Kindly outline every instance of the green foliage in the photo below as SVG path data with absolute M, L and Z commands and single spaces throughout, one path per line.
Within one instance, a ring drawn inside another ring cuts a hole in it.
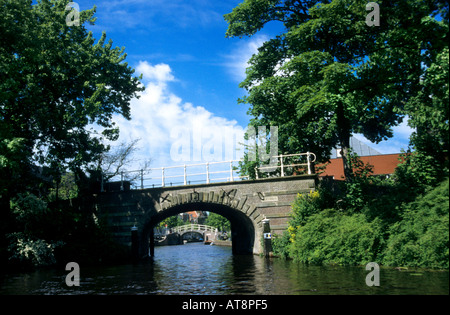
M 49 192 L 48 199 L 51 201 L 55 201 L 59 199 L 64 200 L 68 200 L 76 198 L 78 195 L 78 187 L 76 183 L 75 174 L 73 173 L 67 173 L 60 177 L 62 178 L 59 183 L 55 181 L 55 188 L 51 188 Z
M 312 191 L 308 194 L 298 194 L 297 198 L 292 206 L 292 217 L 289 223 L 289 227 L 288 231 L 292 239 L 300 227 L 305 225 L 307 221 L 310 216 L 317 213 L 321 211 L 320 202 L 320 195 L 318 191 Z
M 164 220 L 159 223 L 159 227 L 163 227 L 172 228 L 184 225 L 191 224 L 188 222 L 186 222 L 181 219 L 179 215 L 175 215 L 177 216 L 172 216 Z
M 2 263 L 9 257 L 15 262 L 38 266 L 52 263 L 60 257 L 77 257 L 81 259 L 97 261 L 101 257 L 111 257 L 111 253 L 115 253 L 108 234 L 93 218 L 93 209 L 86 209 L 84 205 L 77 208 L 70 203 L 60 203 L 61 199 L 68 200 L 81 196 L 84 191 L 90 188 L 87 174 L 108 148 L 104 140 L 116 141 L 120 132 L 112 119 L 117 114 L 130 119 L 130 102 L 144 89 L 134 71 L 125 61 L 126 55 L 123 48 L 113 47 L 112 40 L 107 41 L 105 32 L 96 42 L 92 33 L 87 31 L 85 24 L 95 24 L 95 8 L 80 12 L 80 25 L 67 26 L 67 0 L 42 0 L 38 1 L 0 0 L 2 16 L 0 20 L 0 116 L 0 257 Z M 99 126 L 100 132 L 92 130 L 93 125 Z M 63 240 L 64 246 L 53 246 Z
M 37 197 L 33 194 L 27 193 L 22 193 L 24 194 L 19 194 L 11 200 L 11 210 L 16 219 L 20 226 L 22 231 L 26 233 L 30 233 L 34 232 L 41 231 L 42 227 L 40 223 L 45 217 L 49 211 L 46 203 Z
M 364 165 L 364 164 L 356 153 L 350 151 L 349 156 L 349 160 L 348 162 L 350 167 L 353 171 L 353 176 L 352 180 L 344 183 L 343 188 L 345 192 L 341 206 L 343 208 L 350 212 L 356 211 L 360 211 L 367 203 L 370 196 L 370 188 L 372 188 L 374 179 L 369 177 L 373 172 L 373 166 L 369 164 Z
M 437 187 L 404 207 L 401 220 L 390 227 L 390 236 L 388 240 L 383 260 L 386 265 L 399 266 L 431 267 L 436 268 L 449 268 L 449 181 L 448 179 Z
M 222 216 L 218 214 L 212 212 L 208 212 L 210 213 L 206 219 L 204 224 L 207 225 L 215 227 L 220 231 L 231 231 L 231 226 L 229 220 Z
M 17 0 L 0 0 L 2 15 L 0 22 L 0 102 L 0 142 L 12 141 L 16 138 L 24 139 L 22 148 L 31 159 L 27 163 L 51 167 L 57 176 L 68 167 L 74 171 L 85 168 L 99 157 L 108 148 L 101 142 L 105 139 L 113 141 L 118 138 L 118 130 L 112 120 L 113 114 L 120 114 L 129 120 L 130 116 L 129 104 L 132 98 L 137 97 L 139 92 L 143 90 L 138 78 L 133 76 L 134 70 L 124 62 L 125 57 L 124 48 L 113 48 L 112 41 L 106 42 L 106 33 L 95 43 L 92 33 L 88 32 L 84 24 L 95 22 L 95 8 L 80 12 L 80 25 L 67 26 L 66 17 L 68 13 L 65 9 L 67 0 L 46 0 L 37 2 Z M 95 124 L 102 128 L 101 134 L 97 134 L 88 127 Z M 0 143 L 0 156 L 4 156 L 3 150 Z M 26 167 L 15 171 L 26 172 Z M 10 168 L 15 166 L 9 162 Z
M 347 265 L 364 264 L 373 261 L 392 266 L 407 266 L 431 268 L 448 268 L 449 256 L 449 180 L 447 179 L 434 189 L 430 188 L 413 200 L 410 196 L 415 192 L 404 191 L 404 185 L 389 180 L 370 183 L 372 192 L 364 197 L 366 201 L 362 208 L 356 211 L 357 208 L 341 209 L 326 209 L 332 202 L 323 203 L 324 186 L 319 192 L 299 196 L 293 206 L 293 217 L 289 224 L 288 232 L 281 236 L 275 237 L 273 243 L 274 253 L 278 256 L 291 258 L 305 263 L 318 264 L 340 264 Z
M 435 160 L 434 164 L 441 170 L 446 167 L 448 177 L 448 159 L 449 137 L 449 51 L 448 46 L 437 56 L 436 61 L 427 68 L 423 79 L 421 82 L 421 91 L 407 104 L 406 109 L 410 118 L 407 124 L 416 129 L 411 138 L 411 143 L 417 151 L 424 152 Z
M 375 221 L 371 222 L 367 221 L 365 216 L 361 214 L 356 214 L 349 216 L 332 209 L 328 209 L 313 215 L 309 218 L 308 223 L 298 229 L 291 246 L 291 255 L 294 259 L 304 263 L 323 264 L 360 265 L 376 260 L 380 245 L 382 241 L 382 233 L 379 222 Z
M 7 260 L 8 267 L 19 268 L 34 268 L 75 261 L 79 263 L 94 264 L 101 262 L 122 262 L 127 254 L 126 248 L 114 243 L 109 232 L 89 209 L 83 207 L 84 211 L 79 211 L 80 204 L 72 204 L 72 201 L 59 201 L 48 204 L 33 194 L 29 193 L 22 193 L 11 199 L 12 217 L 10 221 L 12 232 L 6 233 L 5 247 L 6 251 L 2 252 L 3 258 Z
M 281 235 L 274 234 L 272 238 L 272 248 L 274 256 L 279 257 L 285 259 L 289 258 L 290 254 L 289 251 L 289 247 L 291 243 L 290 239 L 290 235 L 289 232 L 285 232 Z
M 30 154 L 27 149 L 26 140 L 21 138 L 4 139 L 2 135 L 2 124 L 0 119 L 0 196 L 7 193 L 14 187 L 20 184 L 25 184 L 26 180 L 22 177 L 23 170 L 28 164 L 30 158 Z
M 63 246 L 64 242 L 61 241 L 49 242 L 42 238 L 50 231 L 46 231 L 47 226 L 45 223 L 49 218 L 50 211 L 46 203 L 34 195 L 29 193 L 19 194 L 11 200 L 11 210 L 15 218 L 16 228 L 23 232 L 8 233 L 7 237 L 9 244 L 8 248 L 9 254 L 9 260 L 20 265 L 38 267 L 51 265 L 57 263 L 54 255 L 54 251 L 57 246 Z
M 436 186 L 443 178 L 448 177 L 448 169 L 443 168 L 443 165 L 429 152 L 418 151 L 412 152 L 410 151 L 402 154 L 403 163 L 397 167 L 394 178 L 404 189 L 408 189 L 410 194 L 414 197 L 428 188 Z
M 327 162 L 333 147 L 341 147 L 347 180 L 351 179 L 351 169 L 346 166 L 349 138 L 352 133 L 360 133 L 373 142 L 380 142 L 393 136 L 392 127 L 398 125 L 413 106 L 405 109 L 405 104 L 420 94 L 428 96 L 419 79 L 424 75 L 426 67 L 430 67 L 429 75 L 431 84 L 433 75 L 432 64 L 440 64 L 438 56 L 448 44 L 448 7 L 437 1 L 406 0 L 399 4 L 395 2 L 382 2 L 382 22 L 380 27 L 368 27 L 365 22 L 367 14 L 366 0 L 303 1 L 279 0 L 245 0 L 224 17 L 229 24 L 226 36 L 253 36 L 268 23 L 278 21 L 283 23 L 285 32 L 265 42 L 249 62 L 246 79 L 240 84 L 249 94 L 239 101 L 250 106 L 248 113 L 252 116 L 251 126 L 279 126 L 279 151 L 284 153 L 313 152 L 318 156 L 318 162 Z M 433 18 L 440 13 L 447 18 L 441 21 Z M 439 125 L 445 124 L 445 113 L 439 120 Z M 442 108 L 444 113 L 448 102 Z
M 64 242 L 60 241 L 49 243 L 41 239 L 33 239 L 23 233 L 19 232 L 17 233 L 13 233 L 8 236 L 10 243 L 8 250 L 11 254 L 9 258 L 11 262 L 27 266 L 40 267 L 54 265 L 56 261 L 54 253 L 56 247 L 64 246 Z

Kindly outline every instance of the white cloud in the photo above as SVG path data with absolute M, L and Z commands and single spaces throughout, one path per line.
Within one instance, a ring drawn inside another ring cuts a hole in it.
M 149 63 L 145 61 L 143 62 L 141 61 L 136 69 L 137 73 L 142 73 L 145 79 L 149 81 L 149 82 L 154 81 L 161 83 L 169 82 L 174 81 L 174 77 L 171 73 L 171 69 L 169 65 L 165 64 L 160 64 L 153 66 L 149 64 Z
M 151 168 L 177 165 L 239 159 L 242 154 L 236 151 L 238 142 L 243 142 L 244 129 L 236 121 L 217 116 L 205 108 L 185 102 L 171 91 L 168 83 L 176 81 L 169 65 L 165 64 L 152 65 L 145 61 L 141 61 L 136 68 L 136 73 L 142 73 L 146 90 L 142 92 L 139 99 L 133 99 L 131 103 L 131 120 L 127 121 L 122 116 L 116 116 L 115 120 L 120 129 L 120 141 L 130 141 L 137 138 L 141 139 L 139 144 L 142 150 L 138 159 L 142 160 L 152 158 Z M 136 160 L 136 167 L 140 163 Z
M 224 63 L 233 79 L 239 82 L 241 82 L 245 79 L 246 75 L 246 70 L 249 66 L 248 62 L 254 54 L 258 53 L 258 48 L 262 46 L 263 43 L 269 39 L 266 35 L 256 35 L 247 41 L 241 40 L 236 48 L 229 54 L 225 56 L 226 61 Z
M 415 130 L 407 125 L 408 117 L 406 117 L 401 124 L 395 127 L 393 127 L 394 137 L 388 140 L 380 142 L 379 144 L 375 144 L 371 142 L 362 135 L 358 134 L 354 135 L 357 139 L 369 146 L 373 148 L 383 154 L 389 154 L 400 153 L 402 149 L 407 150 L 409 143 L 409 139 L 411 135 Z

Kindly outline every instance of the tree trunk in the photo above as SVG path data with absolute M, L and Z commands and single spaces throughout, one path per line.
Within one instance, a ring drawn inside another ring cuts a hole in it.
M 348 138 L 342 141 L 341 142 L 341 157 L 342 155 L 343 164 L 345 179 L 347 182 L 351 182 L 353 179 L 353 170 L 349 162 L 349 156 L 350 146 L 349 141 L 350 143 L 350 137 L 348 137 Z
M 342 103 L 340 103 L 337 108 L 336 115 L 337 113 L 337 120 L 338 134 L 339 142 L 341 147 L 341 151 L 340 153 L 342 157 L 343 162 L 343 166 L 345 178 L 346 181 L 351 182 L 353 178 L 353 171 L 351 165 L 349 164 L 350 142 L 350 138 L 351 134 L 350 129 L 350 123 L 349 119 L 345 115 L 344 109 Z

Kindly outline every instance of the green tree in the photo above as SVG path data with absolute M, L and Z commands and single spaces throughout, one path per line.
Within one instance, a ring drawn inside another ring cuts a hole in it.
M 210 212 L 206 220 L 205 221 L 205 225 L 207 225 L 215 227 L 221 231 L 231 231 L 231 226 L 229 221 L 224 217 L 218 214 L 211 212 Z
M 0 40 L 2 44 L 0 48 L 0 140 L 12 142 L 19 138 L 23 140 L 22 149 L 28 152 L 28 164 L 46 166 L 55 171 L 53 176 L 58 179 L 65 169 L 69 168 L 78 176 L 109 147 L 103 145 L 103 140 L 117 140 L 119 131 L 112 120 L 112 114 L 120 114 L 129 120 L 130 116 L 129 102 L 143 90 L 138 78 L 133 76 L 134 71 L 125 61 L 126 55 L 123 48 L 113 48 L 112 41 L 106 42 L 106 33 L 102 34 L 101 38 L 95 43 L 92 33 L 87 31 L 85 23 L 95 23 L 94 15 L 96 8 L 80 12 L 80 25 L 67 26 L 66 17 L 70 12 L 66 10 L 67 0 L 41 0 L 34 4 L 30 1 L 16 0 L 0 0 L 2 15 L 0 22 Z M 97 133 L 93 130 L 92 125 L 98 126 L 102 131 Z M 0 146 L 0 155 L 7 156 L 3 146 Z M 8 173 L 15 172 L 10 168 Z
M 174 215 L 176 216 L 172 216 L 162 221 L 158 224 L 158 227 L 164 228 L 162 227 L 172 228 L 185 225 L 190 224 L 189 222 L 184 222 L 179 215 Z
M 11 257 L 31 257 L 31 252 L 36 257 L 53 255 L 52 234 L 48 231 L 60 220 L 64 220 L 66 230 L 90 236 L 97 230 L 89 211 L 85 211 L 86 222 L 77 224 L 69 213 L 66 205 L 64 214 L 55 204 L 52 209 L 43 205 L 55 191 L 49 188 L 54 184 L 61 197 L 72 198 L 79 193 L 89 175 L 86 171 L 95 168 L 95 162 L 110 148 L 104 142 L 118 140 L 119 130 L 112 120 L 113 115 L 118 114 L 130 120 L 130 101 L 144 89 L 134 71 L 125 61 L 124 48 L 113 47 L 112 40 L 107 41 L 105 32 L 97 42 L 92 33 L 87 31 L 86 24 L 94 24 L 96 8 L 80 12 L 79 24 L 66 23 L 68 0 L 0 0 L 0 117 L 0 262 L 6 261 Z M 60 232 L 56 233 L 56 240 L 62 236 Z
M 449 50 L 447 46 L 436 58 L 436 59 L 425 72 L 421 84 L 421 89 L 417 95 L 409 101 L 406 107 L 406 111 L 410 117 L 409 125 L 416 129 L 411 138 L 411 143 L 414 149 L 427 156 L 433 159 L 432 163 L 436 166 L 435 171 L 440 179 L 448 175 L 449 121 Z
M 225 36 L 230 37 L 253 36 L 269 22 L 278 21 L 283 23 L 286 32 L 264 43 L 250 60 L 246 78 L 240 86 L 248 91 L 248 95 L 238 101 L 250 105 L 249 114 L 253 117 L 250 126 L 270 125 L 279 127 L 279 148 L 282 153 L 315 152 L 319 162 L 328 161 L 332 147 L 342 148 L 345 175 L 349 181 L 352 177 L 352 170 L 349 162 L 349 145 L 351 133 L 360 133 L 370 140 L 377 143 L 393 136 L 392 127 L 402 122 L 405 114 L 405 104 L 421 90 L 420 79 L 426 68 L 432 65 L 443 48 L 448 47 L 448 3 L 441 1 L 406 0 L 402 1 L 378 1 L 381 9 L 381 26 L 369 27 L 366 23 L 366 0 L 303 1 L 281 0 L 246 0 L 224 17 L 230 25 Z M 435 18 L 439 13 L 444 17 L 441 21 Z

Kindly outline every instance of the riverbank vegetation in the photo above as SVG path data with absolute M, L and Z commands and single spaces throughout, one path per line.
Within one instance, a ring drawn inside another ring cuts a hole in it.
M 293 205 L 293 212 L 288 231 L 282 235 L 277 235 L 273 240 L 274 255 L 292 259 L 305 263 L 318 264 L 363 265 L 373 261 L 387 266 L 404 267 L 438 268 L 449 269 L 449 178 L 445 178 L 435 185 L 420 185 L 421 192 L 412 193 L 409 183 L 399 182 L 400 173 L 405 166 L 401 165 L 397 173 L 389 179 L 380 179 L 369 177 L 355 179 L 351 184 L 342 182 L 338 184 L 341 193 L 330 193 L 330 186 L 323 181 L 318 190 L 299 196 Z

